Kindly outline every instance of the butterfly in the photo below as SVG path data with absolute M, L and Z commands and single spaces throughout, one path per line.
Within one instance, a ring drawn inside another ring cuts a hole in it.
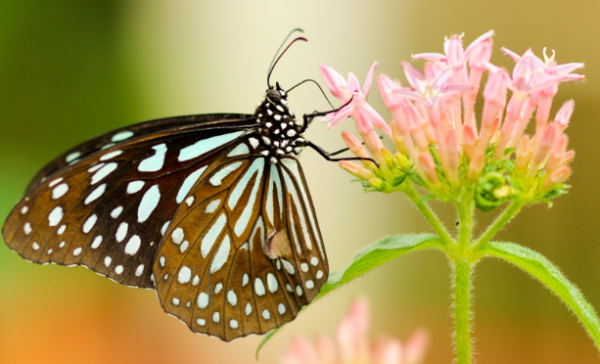
M 298 156 L 305 147 L 311 147 L 330 160 L 337 160 L 301 136 L 313 118 L 327 113 L 305 114 L 301 123 L 287 105 L 288 93 L 278 84 L 271 86 L 268 80 L 276 63 L 294 42 L 306 38 L 296 38 L 270 66 L 265 97 L 253 114 L 214 114 L 183 116 L 149 121 L 119 129 L 88 141 L 62 154 L 41 169 L 29 184 L 23 197 L 8 216 L 2 231 L 7 245 L 28 261 L 41 264 L 82 265 L 123 285 L 156 290 L 164 311 L 182 320 L 194 332 L 206 334 L 228 341 L 251 334 L 263 334 L 294 319 L 300 310 L 314 299 L 329 277 L 328 261 L 312 201 Z

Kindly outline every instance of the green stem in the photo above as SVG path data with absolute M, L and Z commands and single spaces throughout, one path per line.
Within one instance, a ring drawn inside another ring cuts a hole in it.
M 471 241 L 471 235 L 473 227 L 473 220 L 474 206 L 472 202 L 468 203 L 460 203 L 456 204 L 457 209 L 459 214 L 460 227 L 459 238 L 459 254 L 462 256 L 468 249 L 470 245 Z
M 446 246 L 452 245 L 454 244 L 453 240 L 445 228 L 435 214 L 421 198 L 421 196 L 415 189 L 412 184 L 406 183 L 406 186 L 401 189 L 410 199 L 424 216 L 442 240 L 443 244 Z
M 526 201 L 518 200 L 510 203 L 501 215 L 497 218 L 493 224 L 491 224 L 474 245 L 471 250 L 476 253 L 496 235 L 499 230 L 519 212 L 524 205 Z
M 471 359 L 470 316 L 470 277 L 471 263 L 463 258 L 459 258 L 454 263 L 454 310 L 455 320 L 456 346 L 457 364 L 471 364 Z

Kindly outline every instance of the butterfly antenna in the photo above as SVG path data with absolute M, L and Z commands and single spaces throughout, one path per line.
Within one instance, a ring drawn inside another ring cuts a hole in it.
M 304 33 L 303 29 L 299 28 L 295 28 L 288 34 L 278 49 L 273 58 L 268 69 L 268 72 L 270 72 L 274 62 L 277 56 L 282 48 L 293 33 L 298 32 Z
M 332 108 L 333 109 L 334 107 L 328 98 L 324 91 L 321 87 L 318 82 L 312 79 L 307 79 L 303 81 L 302 81 L 284 92 L 288 93 L 295 88 L 307 82 L 312 82 L 317 85 L 323 95 L 329 104 Z
M 281 58 L 293 44 L 297 41 L 303 41 L 307 42 L 308 41 L 306 38 L 302 37 L 297 37 L 299 38 L 296 38 L 283 50 L 279 56 L 272 65 L 269 71 L 267 79 L 267 83 L 269 88 L 271 87 L 270 84 L 269 80 L 272 73 L 276 65 Z

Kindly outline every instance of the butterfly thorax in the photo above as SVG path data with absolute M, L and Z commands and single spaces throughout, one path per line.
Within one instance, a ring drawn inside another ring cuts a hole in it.
M 261 125 L 262 149 L 261 154 L 273 157 L 272 161 L 276 162 L 277 158 L 292 155 L 298 155 L 302 150 L 306 143 L 300 134 L 302 130 L 302 126 L 296 122 L 295 115 L 287 106 L 287 94 L 277 83 L 276 86 L 271 86 L 266 93 L 265 99 L 257 108 L 255 115 Z

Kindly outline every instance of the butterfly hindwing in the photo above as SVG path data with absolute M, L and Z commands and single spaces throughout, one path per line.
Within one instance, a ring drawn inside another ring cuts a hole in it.
M 289 157 L 282 158 L 275 164 L 268 158 L 244 159 L 238 156 L 228 157 L 223 151 L 224 161 L 215 163 L 204 174 L 187 196 L 195 202 L 189 206 L 181 206 L 165 234 L 165 239 L 158 252 L 154 268 L 157 291 L 165 311 L 183 320 L 193 331 L 210 334 L 227 341 L 254 333 L 264 333 L 294 319 L 300 309 L 315 297 L 328 277 L 328 266 L 312 204 L 297 159 Z M 252 149 L 253 142 L 251 136 L 241 149 Z
M 26 259 L 38 263 L 55 263 L 65 265 L 83 265 L 122 284 L 151 289 L 154 285 L 150 279 L 156 250 L 162 238 L 161 232 L 181 204 L 186 203 L 183 199 L 194 183 L 200 169 L 207 168 L 220 156 L 220 151 L 247 133 L 243 130 L 232 131 L 228 128 L 205 128 L 197 125 L 184 127 L 180 132 L 164 131 L 124 141 L 106 149 L 95 152 L 80 160 L 59 170 L 38 185 L 20 201 L 10 214 L 3 228 L 3 234 L 8 245 Z

